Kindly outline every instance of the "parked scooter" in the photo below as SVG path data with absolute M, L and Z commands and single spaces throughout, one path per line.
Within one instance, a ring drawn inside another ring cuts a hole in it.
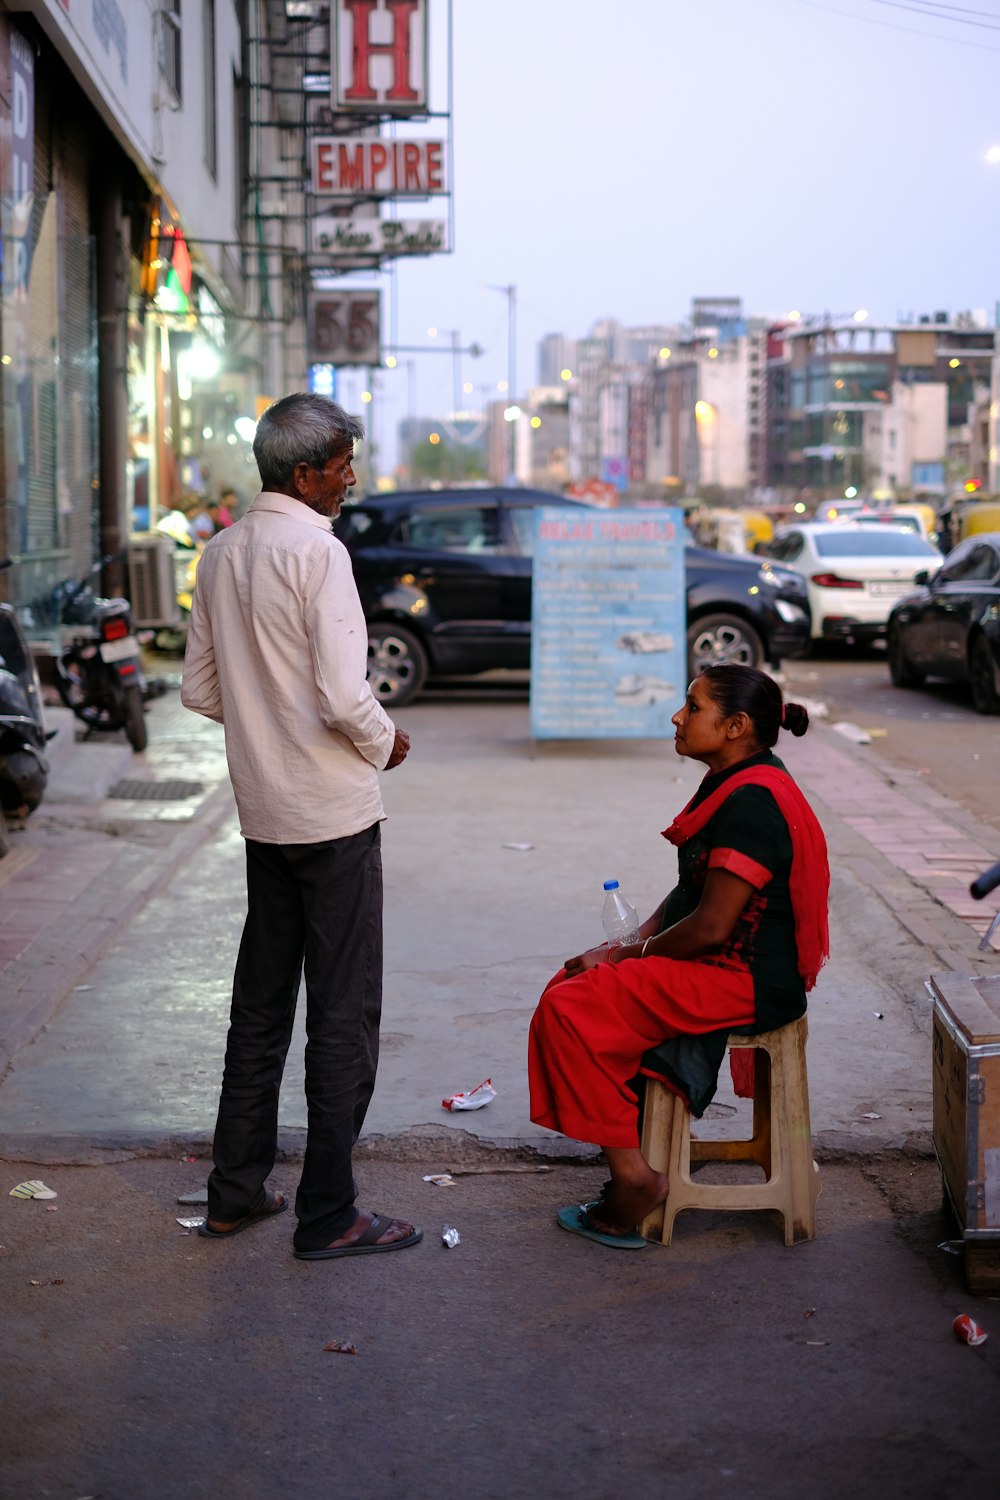
M 2 603 L 0 607 L 0 858 L 9 851 L 5 814 L 24 818 L 40 804 L 47 782 L 50 767 L 44 753 L 47 737 L 44 725 L 40 687 L 36 670 L 16 612 L 10 604 Z M 11 566 L 10 559 L 0 562 L 0 571 Z
M 115 558 L 105 556 L 77 583 L 58 584 L 49 609 L 61 624 L 73 627 L 72 639 L 55 662 L 57 688 L 65 705 L 90 728 L 111 732 L 123 730 L 134 751 L 145 750 L 148 740 L 143 707 L 148 690 L 141 663 L 139 642 L 134 633 L 130 601 L 123 598 L 97 598 L 87 580 Z

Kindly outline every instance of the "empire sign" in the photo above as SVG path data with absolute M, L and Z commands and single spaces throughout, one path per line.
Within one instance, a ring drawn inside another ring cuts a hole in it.
M 366 137 L 315 136 L 310 139 L 310 185 L 313 192 L 321 195 L 347 197 L 422 197 L 446 192 L 445 143 L 440 140 L 395 140 Z

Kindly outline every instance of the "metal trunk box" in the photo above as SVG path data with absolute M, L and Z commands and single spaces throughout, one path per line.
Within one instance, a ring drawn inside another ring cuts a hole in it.
M 933 1036 L 933 1138 L 946 1193 L 960 1225 L 965 1243 L 966 1277 L 970 1291 L 1000 1292 L 1000 976 L 978 977 L 950 973 L 931 976 L 934 999 Z

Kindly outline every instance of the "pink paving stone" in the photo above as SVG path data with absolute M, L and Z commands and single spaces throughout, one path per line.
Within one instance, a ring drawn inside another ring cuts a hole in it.
M 888 831 L 896 841 L 907 845 L 918 846 L 926 850 L 931 839 L 942 840 L 952 831 L 947 829 L 933 831 L 919 825 L 919 820 L 915 819 L 904 825 L 897 825 Z
M 39 880 L 18 880 L 15 887 L 19 895 L 31 895 L 42 898 L 54 898 L 62 894 L 75 895 L 77 891 L 85 891 L 94 876 L 52 874 Z
M 9 963 L 21 956 L 30 944 L 31 938 L 12 939 L 2 935 L 0 939 L 0 962 Z
M 982 906 L 965 892 L 958 892 L 934 891 L 935 898 L 949 909 L 958 915 L 967 918 L 979 918 L 982 914 Z
M 984 866 L 994 863 L 995 855 L 976 849 L 959 851 L 964 862 L 975 863 L 982 861 Z M 949 853 L 956 852 L 953 846 L 947 849 L 931 848 L 924 851 L 929 859 L 936 860 Z
M 12 913 L 11 920 L 4 922 L 0 935 L 7 939 L 13 938 L 23 933 L 37 933 L 45 928 L 52 919 L 50 915 L 40 916 L 20 908 L 16 913 Z
M 955 875 L 959 876 L 964 873 L 977 874 L 982 871 L 982 861 L 977 858 L 970 858 L 964 855 L 938 855 L 934 857 L 936 865 L 949 870 Z

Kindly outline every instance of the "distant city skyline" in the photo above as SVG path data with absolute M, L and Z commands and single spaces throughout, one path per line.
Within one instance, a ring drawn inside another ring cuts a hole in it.
M 509 0 L 502 10 L 454 0 L 455 253 L 400 263 L 395 274 L 397 342 L 417 347 L 454 329 L 486 350 L 481 358 L 462 357 L 463 394 L 475 410 L 508 374 L 508 300 L 501 288 L 516 286 L 518 394 L 535 381 L 537 342 L 549 332 L 577 338 L 606 316 L 628 325 L 678 322 L 696 295 L 736 295 L 749 313 L 847 313 L 864 306 L 875 320 L 892 321 L 899 315 L 984 309 L 992 320 L 1000 290 L 1000 167 L 985 160 L 1000 136 L 994 77 L 1000 25 L 926 2 L 917 12 L 868 0 L 772 0 L 750 7 L 742 0 L 637 0 L 612 15 L 596 0 Z M 411 371 L 381 372 L 371 411 L 384 468 L 394 460 L 394 427 L 410 410 L 419 417 L 452 410 L 453 370 L 448 356 L 414 355 Z M 340 389 L 348 402 L 360 387 L 359 376 L 346 372 Z

